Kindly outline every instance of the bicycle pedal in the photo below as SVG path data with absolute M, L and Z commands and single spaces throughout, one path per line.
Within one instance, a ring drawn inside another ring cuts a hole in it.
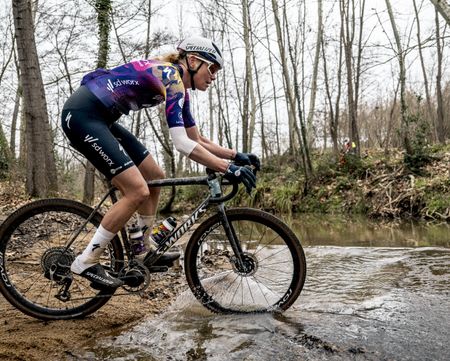
M 150 270 L 148 271 L 152 273 L 162 272 L 166 272 L 170 269 L 169 268 L 168 266 L 152 266 L 147 268 Z

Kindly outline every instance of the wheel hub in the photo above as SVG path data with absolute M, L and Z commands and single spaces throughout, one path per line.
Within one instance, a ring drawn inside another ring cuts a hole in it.
M 248 253 L 243 253 L 242 258 L 242 265 L 239 264 L 239 261 L 234 255 L 231 259 L 232 266 L 234 271 L 240 275 L 243 276 L 251 276 L 255 274 L 258 268 L 258 263 L 256 257 Z
M 47 279 L 55 281 L 59 283 L 71 274 L 70 267 L 75 259 L 75 255 L 73 251 L 64 247 L 54 247 L 46 250 L 41 259 L 41 266 L 43 270 L 44 275 Z

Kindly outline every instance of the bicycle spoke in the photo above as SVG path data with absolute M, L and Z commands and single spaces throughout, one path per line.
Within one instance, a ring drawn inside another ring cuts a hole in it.
M 90 238 L 102 219 L 99 215 L 92 216 L 89 222 L 80 228 L 90 215 L 89 208 L 72 201 L 57 199 L 48 199 L 33 202 L 23 207 L 13 214 L 14 219 L 4 231 L 10 237 L 1 239 L 4 245 L 3 254 L 4 259 L 3 271 L 9 280 L 11 285 L 5 292 L 9 293 L 17 307 L 38 318 L 47 320 L 54 319 L 79 317 L 93 312 L 104 304 L 112 295 L 108 294 L 98 298 L 98 292 L 89 287 L 88 281 L 75 276 L 71 283 L 67 301 L 62 301 L 56 297 L 66 286 L 62 281 L 66 277 L 70 277 L 70 263 L 86 241 Z M 112 264 L 112 256 L 117 250 L 113 244 L 108 252 L 101 257 L 101 264 Z M 81 231 L 75 240 L 74 247 L 69 248 L 62 253 L 71 238 L 79 231 Z M 118 270 L 119 264 L 124 263 L 116 253 L 114 257 L 115 263 L 113 269 Z M 55 281 L 49 280 L 50 267 L 55 267 L 52 271 Z
M 249 289 L 250 295 L 254 304 L 256 303 L 254 298 L 253 295 L 248 279 L 247 277 L 246 279 L 247 285 Z
M 267 305 L 270 305 L 270 303 L 267 298 L 265 293 L 263 291 L 261 287 L 261 285 L 256 278 L 253 277 L 255 281 L 255 282 L 260 290 L 261 293 L 266 301 Z
M 277 269 L 264 266 L 263 268 L 266 269 L 277 272 L 285 274 L 290 274 L 293 272 L 288 272 L 284 270 Z
M 211 300 L 203 305 L 214 312 L 234 312 L 243 313 L 273 311 L 276 304 L 279 310 L 283 310 L 291 306 L 301 291 L 301 287 L 297 287 L 289 292 L 291 286 L 304 283 L 305 270 L 299 264 L 304 256 L 298 240 L 285 224 L 270 214 L 252 209 L 245 208 L 230 210 L 227 214 L 228 221 L 233 228 L 242 252 L 239 256 L 232 251 L 226 234 L 221 222 L 221 216 L 213 216 L 199 226 L 189 243 L 186 252 L 186 269 L 189 285 L 199 300 Z
M 292 261 L 290 260 L 286 261 L 278 262 L 274 263 L 264 264 L 264 267 L 275 265 L 279 265 L 287 263 L 292 264 Z M 259 265 L 260 264 L 263 262 L 259 261 Z
M 279 251 L 275 253 L 272 253 L 268 256 L 267 257 L 260 260 L 258 261 L 261 263 L 267 259 L 275 256 L 280 253 L 285 251 L 289 251 L 289 249 L 288 248 L 284 248 Z
M 237 293 L 237 291 L 239 288 L 239 283 L 236 289 L 230 302 L 230 305 L 232 305 L 232 303 Z M 242 279 L 241 277 L 240 283 L 242 283 Z

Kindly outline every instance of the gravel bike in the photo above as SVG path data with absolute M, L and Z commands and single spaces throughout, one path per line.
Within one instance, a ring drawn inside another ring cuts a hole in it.
M 158 258 L 168 250 L 203 216 L 216 206 L 215 211 L 195 229 L 184 250 L 184 269 L 188 285 L 197 299 L 208 309 L 217 313 L 252 313 L 285 311 L 296 301 L 304 285 L 306 274 L 306 262 L 304 252 L 297 237 L 286 224 L 272 214 L 252 208 L 226 208 L 224 204 L 238 193 L 238 185 L 228 183 L 212 171 L 206 176 L 148 181 L 149 187 L 160 187 L 190 185 L 201 185 L 209 187 L 208 195 L 188 218 L 177 227 L 151 254 L 147 254 L 143 261 L 134 257 L 129 245 L 127 232 L 124 228 L 116 235 L 101 257 L 101 264 L 107 271 L 123 280 L 125 284 L 121 288 L 128 293 L 140 293 L 151 285 L 151 273 L 168 271 L 168 267 L 154 266 Z M 112 186 L 94 208 L 76 201 L 58 198 L 38 200 L 25 205 L 10 215 L 0 227 L 0 291 L 11 304 L 27 315 L 44 320 L 72 319 L 87 316 L 102 307 L 112 296 L 117 295 L 117 290 L 97 290 L 92 288 L 89 281 L 71 273 L 70 266 L 77 254 L 81 252 L 94 234 L 102 219 L 100 208 L 109 197 L 113 203 L 117 201 L 117 189 Z M 222 191 L 231 187 L 231 191 L 226 194 Z

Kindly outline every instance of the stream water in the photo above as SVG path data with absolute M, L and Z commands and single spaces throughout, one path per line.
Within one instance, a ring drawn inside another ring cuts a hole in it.
M 308 268 L 307 278 L 303 291 L 294 306 L 281 315 L 224 316 L 211 314 L 198 303 L 188 290 L 181 294 L 164 314 L 143 321 L 131 329 L 105 339 L 87 351 L 85 357 L 103 360 L 317 360 L 448 360 L 450 352 L 450 230 L 449 224 L 433 225 L 411 223 L 383 224 L 363 220 L 310 216 L 289 221 L 301 239 L 305 250 Z

